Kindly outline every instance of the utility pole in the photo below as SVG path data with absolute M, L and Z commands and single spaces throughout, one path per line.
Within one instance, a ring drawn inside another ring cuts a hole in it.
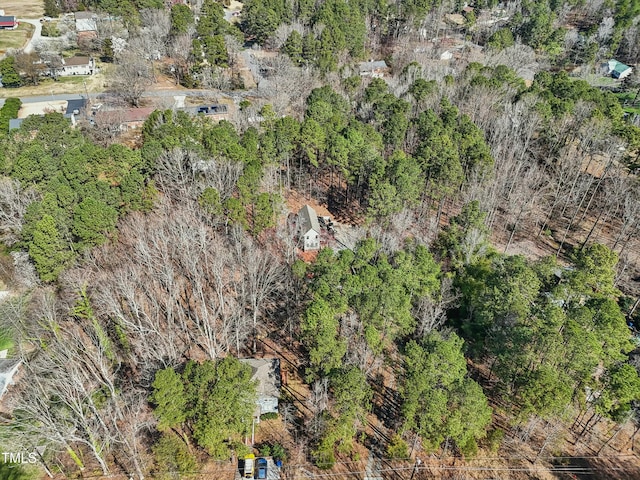
M 256 418 L 255 415 L 252 419 L 252 425 L 251 442 L 251 446 L 253 446 L 255 441 L 255 428 Z
M 410 480 L 413 480 L 415 474 L 418 468 L 421 464 L 422 463 L 420 458 L 416 458 L 416 459 L 413 470 L 411 475 Z

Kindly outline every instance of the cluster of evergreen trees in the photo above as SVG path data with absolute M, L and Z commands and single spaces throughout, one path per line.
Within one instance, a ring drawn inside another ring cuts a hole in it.
M 134 151 L 117 144 L 104 148 L 95 145 L 89 141 L 60 114 L 50 114 L 43 117 L 33 116 L 26 119 L 17 133 L 3 140 L 4 147 L 0 161 L 2 172 L 21 183 L 23 188 L 35 190 L 39 199 L 28 206 L 22 228 L 20 246 L 29 252 L 40 278 L 45 281 L 55 280 L 60 272 L 71 265 L 78 253 L 104 242 L 114 231 L 118 216 L 132 210 L 143 210 L 152 207 L 155 190 L 147 182 L 148 166 L 144 164 L 139 151 Z
M 187 474 L 196 472 L 196 459 L 189 451 L 189 436 L 212 457 L 219 460 L 228 458 L 232 449 L 242 450 L 244 438 L 251 430 L 251 423 L 256 407 L 256 384 L 251 379 L 251 367 L 228 355 L 223 359 L 198 363 L 189 361 L 179 374 L 171 367 L 156 372 L 150 401 L 154 406 L 154 414 L 158 420 L 157 428 L 163 434 L 154 448 L 161 476 L 168 477 L 172 474 Z

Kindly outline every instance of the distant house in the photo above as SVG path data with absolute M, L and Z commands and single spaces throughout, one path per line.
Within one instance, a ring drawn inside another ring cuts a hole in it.
M 304 251 L 317 250 L 320 248 L 320 237 L 321 231 L 317 215 L 314 209 L 308 205 L 304 205 L 300 210 L 298 214 L 298 230 L 301 238 Z
M 618 79 L 622 79 L 626 77 L 632 73 L 633 68 L 618 61 L 614 59 L 610 59 L 607 64 L 607 75 L 611 75 L 614 78 Z
M 67 102 L 67 107 L 64 116 L 65 118 L 69 118 L 73 126 L 75 126 L 77 122 L 77 117 L 82 113 L 84 113 L 87 101 L 83 98 L 81 99 L 72 99 Z
M 114 126 L 123 132 L 139 128 L 143 125 L 145 120 L 156 110 L 152 107 L 144 108 L 130 108 L 115 110 L 99 110 L 91 116 L 90 123 L 95 126 Z
M 76 56 L 62 60 L 62 67 L 57 69 L 57 74 L 62 76 L 83 75 L 92 75 L 95 71 L 95 62 L 92 57 L 84 56 Z
M 0 29 L 13 29 L 17 28 L 18 24 L 18 21 L 17 21 L 15 16 L 6 16 L 2 15 L 4 16 L 0 16 Z
M 256 402 L 257 406 L 256 412 L 257 416 L 267 413 L 278 413 L 278 409 L 281 385 L 280 360 L 276 358 L 265 358 L 263 359 L 241 359 L 240 361 L 249 365 L 252 369 L 252 380 L 257 381 L 257 391 L 258 397 Z
M 361 76 L 369 76 L 373 78 L 382 78 L 385 74 L 389 72 L 389 68 L 384 60 L 375 61 L 363 62 L 359 64 L 359 72 Z
M 83 98 L 79 99 L 74 99 L 68 100 L 65 114 L 68 115 L 73 115 L 71 114 L 77 115 L 81 113 L 86 107 L 87 100 Z

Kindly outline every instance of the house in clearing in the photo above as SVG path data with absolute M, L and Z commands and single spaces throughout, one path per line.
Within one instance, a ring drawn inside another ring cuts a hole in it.
M 95 71 L 95 63 L 93 57 L 83 56 L 74 56 L 74 57 L 63 59 L 63 65 L 58 74 L 62 76 L 83 75 L 93 75 Z
M 628 76 L 633 72 L 633 68 L 618 61 L 614 59 L 608 60 L 607 66 L 608 70 L 607 74 L 617 79 L 622 79 Z
M 361 62 L 359 65 L 359 72 L 361 76 L 369 76 L 373 78 L 382 78 L 385 74 L 389 72 L 389 68 L 384 60 L 377 61 Z
M 298 229 L 302 243 L 303 249 L 304 251 L 315 250 L 320 250 L 320 236 L 321 232 L 317 214 L 313 208 L 308 205 L 304 205 L 300 210 L 298 214 Z
M 280 361 L 278 358 L 268 358 L 258 359 L 249 358 L 239 360 L 252 368 L 252 375 L 251 379 L 257 381 L 257 386 L 256 415 L 259 419 L 260 415 L 267 413 L 278 413 L 279 400 L 281 384 Z
M 86 56 L 76 56 L 65 59 L 59 56 L 50 58 L 45 64 L 47 68 L 43 71 L 43 75 L 50 76 L 54 78 L 61 76 L 86 75 L 93 75 L 96 71 L 95 61 L 92 57 Z

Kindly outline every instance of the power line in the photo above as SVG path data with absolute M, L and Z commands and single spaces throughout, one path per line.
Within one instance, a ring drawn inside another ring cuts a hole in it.
M 420 472 L 429 472 L 433 470 L 457 472 L 493 472 L 497 473 L 520 472 L 528 472 L 533 473 L 537 472 L 568 473 L 590 475 L 605 471 L 626 471 L 627 469 L 623 467 L 602 466 L 601 468 L 585 467 L 576 465 L 526 466 L 477 466 L 455 465 L 430 465 L 422 463 L 421 465 L 411 465 L 395 467 L 378 468 L 373 471 L 377 473 L 407 472 L 413 470 Z M 314 473 L 306 471 L 301 475 L 307 478 L 326 478 L 350 475 L 365 475 L 369 473 L 366 469 L 351 470 L 336 472 Z M 187 472 L 191 474 L 208 475 L 216 475 L 211 480 L 220 478 L 220 473 L 235 473 L 239 469 L 235 468 L 218 468 L 214 470 Z M 603 457 L 591 456 L 569 457 L 544 457 L 558 459 L 605 459 L 629 457 L 634 457 L 634 455 L 620 455 Z M 114 478 L 126 476 L 123 474 L 112 474 L 108 475 L 86 475 L 82 478 Z M 291 470 L 308 468 L 309 464 L 294 464 L 283 467 Z M 514 459 L 518 457 L 484 457 L 483 460 L 496 460 Z M 358 463 L 353 461 L 347 462 L 334 462 L 343 465 Z M 457 457 L 444 457 L 448 459 Z

